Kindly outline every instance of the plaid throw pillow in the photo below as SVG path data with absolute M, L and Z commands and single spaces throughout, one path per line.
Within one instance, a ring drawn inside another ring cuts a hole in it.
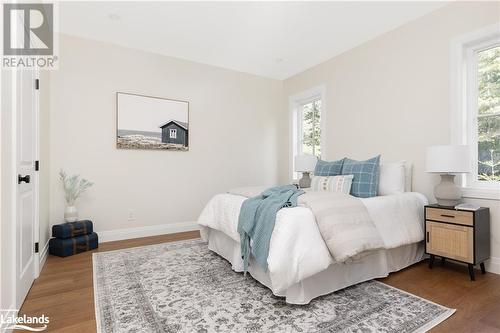
M 334 176 L 341 175 L 342 168 L 345 158 L 340 160 L 336 161 L 329 162 L 321 160 L 318 160 L 316 166 L 315 165 L 314 175 L 317 176 Z
M 380 155 L 365 161 L 358 161 L 346 158 L 343 165 L 342 170 L 342 175 L 354 175 L 351 188 L 351 195 L 363 198 L 373 197 L 377 195 L 379 179 L 380 159 Z

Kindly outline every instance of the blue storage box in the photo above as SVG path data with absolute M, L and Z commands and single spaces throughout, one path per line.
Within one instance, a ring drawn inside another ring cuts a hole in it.
M 79 221 L 53 225 L 52 228 L 52 237 L 63 239 L 84 235 L 91 234 L 93 233 L 93 225 L 92 221 L 88 220 Z
M 63 239 L 57 238 L 52 238 L 49 242 L 49 253 L 56 256 L 65 257 L 98 248 L 98 236 L 95 232 L 87 235 L 83 235 L 75 237 Z

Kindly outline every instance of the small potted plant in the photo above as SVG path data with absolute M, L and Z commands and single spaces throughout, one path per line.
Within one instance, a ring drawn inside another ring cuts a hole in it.
M 87 180 L 82 178 L 78 175 L 68 176 L 62 169 L 59 174 L 63 187 L 65 193 L 66 207 L 64 214 L 64 218 L 66 222 L 73 222 L 77 221 L 78 217 L 78 213 L 75 205 L 75 201 L 81 196 L 81 194 L 94 184 Z

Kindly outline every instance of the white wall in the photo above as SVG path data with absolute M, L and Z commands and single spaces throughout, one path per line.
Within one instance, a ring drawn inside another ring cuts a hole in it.
M 203 207 L 213 195 L 237 186 L 277 183 L 278 177 L 278 153 L 283 135 L 277 131 L 283 121 L 280 116 L 283 109 L 282 82 L 99 42 L 65 36 L 60 37 L 60 68 L 50 74 L 50 128 L 51 224 L 62 221 L 65 203 L 57 174 L 61 168 L 71 174 L 77 173 L 96 183 L 77 203 L 81 217 L 93 219 L 97 231 L 195 221 Z M 119 91 L 190 101 L 190 147 L 189 152 L 129 150 L 116 150 L 115 145 L 116 115 L 115 94 Z M 136 221 L 128 221 L 128 209 L 134 210 Z
M 413 181 L 413 190 L 426 194 L 433 201 L 432 191 L 439 178 L 424 172 L 424 152 L 426 146 L 450 143 L 449 75 L 450 43 L 452 38 L 499 21 L 500 2 L 456 2 L 364 44 L 285 81 L 285 98 L 320 84 L 326 84 L 327 88 L 327 158 L 334 159 L 346 156 L 362 159 L 381 153 L 384 161 L 409 160 L 414 164 Z M 497 261 L 496 271 L 500 272 L 500 201 L 470 200 L 491 208 L 492 255 Z M 287 163 L 281 173 L 288 172 Z

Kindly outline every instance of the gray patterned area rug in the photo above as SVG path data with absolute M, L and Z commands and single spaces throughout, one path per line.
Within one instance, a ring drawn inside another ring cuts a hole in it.
M 399 332 L 423 332 L 443 321 L 452 314 L 453 310 L 375 281 L 365 282 L 313 300 L 307 305 L 290 305 L 251 277 L 232 271 L 229 263 L 209 250 L 202 240 L 192 240 L 107 252 L 95 253 L 93 257 L 96 318 L 98 332 L 108 333 L 113 332 Z

